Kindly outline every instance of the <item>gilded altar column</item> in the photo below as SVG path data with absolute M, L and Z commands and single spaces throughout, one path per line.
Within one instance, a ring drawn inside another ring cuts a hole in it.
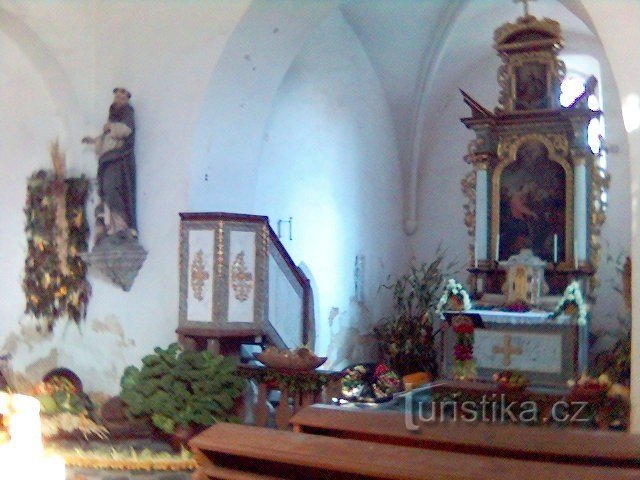
M 574 257 L 577 261 L 576 263 L 581 264 L 587 262 L 587 241 L 588 237 L 587 222 L 587 202 L 584 200 L 588 198 L 587 193 L 586 156 L 584 152 L 574 152 L 574 243 Z

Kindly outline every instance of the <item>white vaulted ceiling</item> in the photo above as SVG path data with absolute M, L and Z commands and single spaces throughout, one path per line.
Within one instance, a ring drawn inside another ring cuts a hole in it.
M 251 5 L 229 40 L 222 58 L 214 72 L 204 105 L 192 163 L 190 202 L 197 209 L 204 198 L 213 203 L 215 196 L 201 180 L 204 173 L 225 175 L 225 171 L 215 172 L 216 167 L 229 164 L 229 149 L 238 149 L 237 155 L 232 155 L 234 167 L 245 166 L 249 185 L 255 185 L 256 163 L 260 157 L 262 134 L 266 129 L 277 94 L 287 72 L 314 31 L 338 11 L 356 35 L 381 84 L 392 119 L 402 177 L 406 219 L 411 223 L 417 221 L 416 205 L 420 189 L 421 171 L 429 160 L 429 146 L 434 140 L 430 135 L 443 109 L 452 102 L 460 100 L 458 88 L 474 89 L 468 92 L 490 108 L 496 104 L 498 91 L 496 72 L 499 62 L 492 47 L 493 30 L 505 21 L 513 21 L 522 14 L 522 6 L 510 0 L 368 0 L 286 1 L 258 0 Z M 590 21 L 583 13 L 581 4 L 573 0 L 540 0 L 530 3 L 533 15 L 554 18 L 560 22 L 566 39 L 579 39 L 581 45 L 598 42 L 585 23 Z M 211 151 L 211 140 L 223 136 L 229 143 L 222 149 Z M 233 138 L 226 135 L 230 123 L 241 124 L 244 132 L 238 130 Z M 462 143 L 466 142 L 462 129 Z M 411 232 L 416 226 L 408 225 Z

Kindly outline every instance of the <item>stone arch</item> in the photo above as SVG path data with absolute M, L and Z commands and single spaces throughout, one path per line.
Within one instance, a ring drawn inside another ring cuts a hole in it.
M 80 148 L 70 138 L 72 133 L 78 131 L 83 124 L 79 100 L 68 76 L 54 54 L 37 33 L 17 16 L 4 8 L 0 8 L 0 30 L 13 40 L 40 74 L 52 101 L 59 113 L 60 119 L 65 131 L 61 132 L 63 136 L 61 142 L 65 147 Z

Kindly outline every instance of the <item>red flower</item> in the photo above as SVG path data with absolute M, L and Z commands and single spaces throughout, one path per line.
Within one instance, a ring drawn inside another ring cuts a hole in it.
M 460 334 L 471 334 L 474 332 L 474 328 L 473 324 L 465 323 L 459 323 L 461 324 L 454 325 L 453 329 L 455 333 Z
M 389 367 L 383 364 L 378 364 L 375 370 L 374 376 L 377 377 L 379 377 L 390 371 Z
M 460 361 L 473 360 L 473 346 L 461 344 L 454 345 L 454 355 L 455 359 Z

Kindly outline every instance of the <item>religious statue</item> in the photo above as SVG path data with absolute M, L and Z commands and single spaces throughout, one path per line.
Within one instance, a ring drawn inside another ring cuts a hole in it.
M 109 109 L 108 118 L 102 129 L 102 133 L 95 137 L 83 137 L 82 143 L 93 145 L 98 159 L 97 184 L 100 201 L 96 209 L 96 224 L 95 245 L 91 252 L 83 256 L 84 260 L 126 291 L 130 289 L 148 254 L 139 243 L 136 219 L 136 175 L 134 145 L 135 135 L 134 108 L 130 105 L 131 92 L 124 88 L 118 87 L 113 90 L 114 100 Z
M 124 88 L 114 88 L 114 101 L 109 109 L 108 119 L 103 128 L 102 134 L 94 138 L 90 137 L 84 137 L 81 142 L 94 145 L 98 160 L 97 184 L 100 203 L 96 209 L 96 243 L 100 242 L 105 236 L 118 235 L 125 237 L 137 237 L 135 198 L 136 194 L 135 159 L 134 147 L 135 137 L 134 108 L 129 104 L 131 93 Z

